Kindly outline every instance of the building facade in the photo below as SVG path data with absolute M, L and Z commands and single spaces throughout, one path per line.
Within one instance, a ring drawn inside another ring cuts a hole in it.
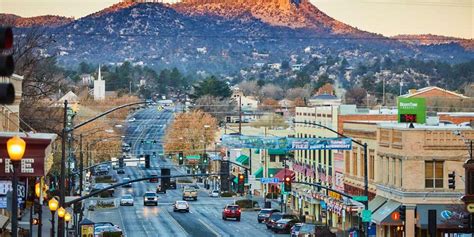
M 13 104 L 7 105 L 2 105 L 0 108 L 0 132 L 12 132 L 19 131 L 20 125 L 19 116 L 20 108 L 19 108 L 21 100 L 22 92 L 22 85 L 23 77 L 15 74 L 10 77 L 0 77 L 0 83 L 12 83 L 15 91 L 15 99 Z

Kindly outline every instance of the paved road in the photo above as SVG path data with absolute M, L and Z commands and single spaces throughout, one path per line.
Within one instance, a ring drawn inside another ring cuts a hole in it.
M 129 237 L 154 236 L 194 236 L 198 237 L 225 236 L 274 236 L 272 232 L 266 229 L 265 224 L 259 224 L 256 220 L 257 212 L 243 212 L 240 222 L 230 220 L 226 221 L 222 220 L 221 213 L 225 204 L 234 202 L 234 198 L 210 198 L 206 189 L 200 188 L 197 201 L 190 201 L 190 213 L 174 213 L 171 204 L 177 200 L 181 200 L 181 185 L 175 190 L 168 190 L 166 194 L 159 194 L 159 206 L 143 206 L 142 196 L 148 190 L 156 191 L 156 184 L 147 182 L 133 183 L 133 188 L 116 188 L 116 197 L 128 193 L 135 197 L 135 205 L 100 211 L 89 212 L 88 218 L 96 222 L 101 221 L 110 221 L 120 226 Z M 173 118 L 173 111 L 165 110 L 160 112 L 153 108 L 141 110 L 132 115 L 136 120 L 127 126 L 125 142 L 133 143 L 131 153 L 135 155 L 156 153 L 157 154 L 162 152 L 161 138 L 164 133 L 166 126 Z M 151 170 L 138 167 L 125 167 L 126 174 L 119 175 L 120 179 L 127 176 L 137 178 L 153 174 L 160 174 L 158 167 L 172 165 L 168 159 L 158 157 L 151 160 L 152 166 Z M 141 144 L 141 140 L 156 140 L 157 144 Z M 172 168 L 171 174 L 181 174 L 185 170 Z

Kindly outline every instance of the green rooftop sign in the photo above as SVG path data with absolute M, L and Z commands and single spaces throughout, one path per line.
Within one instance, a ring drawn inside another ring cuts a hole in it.
M 403 123 L 417 123 L 424 124 L 426 121 L 426 103 L 425 98 L 405 98 L 399 97 L 398 100 L 398 122 Z
M 189 155 L 185 157 L 187 158 L 185 159 L 192 160 L 199 160 L 200 159 L 200 155 Z

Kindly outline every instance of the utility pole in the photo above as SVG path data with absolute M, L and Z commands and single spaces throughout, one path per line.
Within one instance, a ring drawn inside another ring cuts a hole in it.
M 60 169 L 60 178 L 59 182 L 60 194 L 60 198 L 59 203 L 61 207 L 64 206 L 65 202 L 65 175 L 66 151 L 65 147 L 66 145 L 67 133 L 66 129 L 67 123 L 67 114 L 68 102 L 66 99 L 64 102 L 64 111 L 62 135 L 62 148 L 61 146 L 62 151 Z M 58 218 L 58 237 L 63 237 L 64 235 L 64 219 L 62 218 Z
M 385 77 L 383 77 L 383 101 L 382 105 L 385 106 Z
M 241 131 L 242 127 L 242 111 L 241 104 L 242 106 L 241 101 L 241 96 L 239 96 L 239 135 L 243 134 L 242 133 Z

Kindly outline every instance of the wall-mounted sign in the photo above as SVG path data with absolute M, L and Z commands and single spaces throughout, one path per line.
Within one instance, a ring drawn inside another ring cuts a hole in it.
M 275 137 L 254 136 L 238 135 L 222 135 L 222 144 L 225 146 L 235 148 L 245 148 L 268 149 L 300 150 L 352 150 L 352 142 L 350 138 L 297 138 Z
M 399 97 L 398 100 L 398 122 L 403 123 L 418 123 L 422 124 L 426 122 L 426 103 L 425 98 L 405 98 Z

